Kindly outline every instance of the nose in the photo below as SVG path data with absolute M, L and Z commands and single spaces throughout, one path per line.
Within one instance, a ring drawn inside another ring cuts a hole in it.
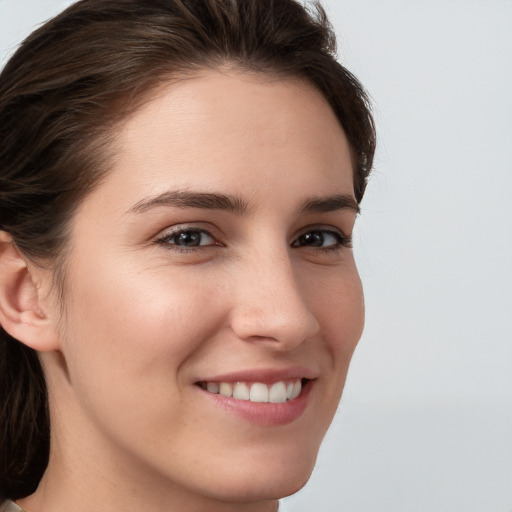
M 318 321 L 305 300 L 306 291 L 298 278 L 288 255 L 270 255 L 264 258 L 260 253 L 260 257 L 256 257 L 245 264 L 243 269 L 237 276 L 234 297 L 234 306 L 231 313 L 230 322 L 231 328 L 239 338 L 249 342 L 264 343 L 277 350 L 286 351 L 292 350 L 306 340 L 316 335 L 320 328 Z

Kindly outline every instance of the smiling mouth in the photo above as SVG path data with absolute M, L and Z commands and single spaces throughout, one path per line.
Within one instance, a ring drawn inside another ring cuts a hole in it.
M 199 382 L 198 385 L 204 390 L 210 393 L 220 395 L 229 398 L 231 397 L 237 400 L 241 400 L 259 403 L 282 403 L 294 400 L 300 396 L 303 387 L 310 379 L 299 379 L 280 381 L 270 384 L 258 382 Z

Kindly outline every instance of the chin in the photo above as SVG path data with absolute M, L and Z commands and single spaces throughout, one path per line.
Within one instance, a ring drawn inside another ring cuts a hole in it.
M 218 500 L 247 502 L 280 499 L 298 492 L 308 481 L 314 468 L 317 452 L 311 454 L 297 453 L 285 458 L 278 455 L 271 457 L 267 456 L 254 458 L 259 460 L 253 460 L 244 467 L 240 464 L 231 466 L 231 468 L 226 470 L 220 479 L 216 478 L 217 483 L 221 484 L 215 487 Z
M 226 489 L 223 489 L 221 493 L 217 490 L 215 498 L 222 501 L 231 502 L 252 502 L 276 500 L 281 499 L 294 494 L 303 488 L 311 477 L 312 469 L 300 475 L 288 475 L 278 478 L 259 477 L 253 474 L 250 482 L 246 481 L 243 482 L 231 481 Z

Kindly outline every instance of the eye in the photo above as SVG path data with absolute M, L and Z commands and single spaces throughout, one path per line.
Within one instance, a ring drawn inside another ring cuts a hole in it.
M 166 234 L 157 240 L 157 243 L 162 244 L 166 244 L 176 246 L 184 249 L 205 246 L 218 245 L 212 235 L 208 231 L 201 229 L 181 228 Z
M 302 234 L 292 243 L 292 247 L 306 247 L 328 249 L 337 249 L 342 246 L 351 247 L 351 242 L 350 238 L 336 231 L 323 229 L 313 229 Z

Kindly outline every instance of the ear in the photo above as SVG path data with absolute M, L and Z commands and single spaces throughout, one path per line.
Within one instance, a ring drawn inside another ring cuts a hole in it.
M 58 337 L 52 321 L 51 309 L 43 296 L 42 290 L 49 287 L 43 285 L 43 281 L 50 278 L 47 272 L 45 277 L 45 271 L 26 261 L 14 244 L 11 237 L 5 231 L 0 231 L 0 323 L 4 330 L 14 338 L 37 351 L 49 351 L 58 349 Z

